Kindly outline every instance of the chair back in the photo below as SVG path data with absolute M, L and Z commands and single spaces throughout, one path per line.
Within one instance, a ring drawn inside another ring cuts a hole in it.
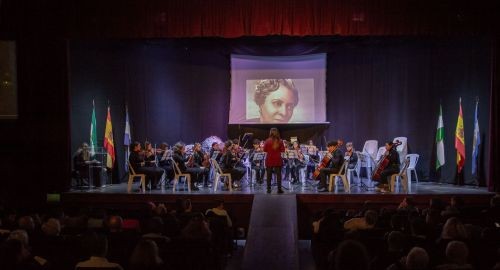
M 363 152 L 368 153 L 371 157 L 373 159 L 377 158 L 376 157 L 377 152 L 378 148 L 378 141 L 376 140 L 366 140 L 363 149 L 362 153 Z
M 136 172 L 135 171 L 129 162 L 127 162 L 129 170 L 129 173 L 132 175 L 136 175 Z
M 387 150 L 386 150 L 385 146 L 381 146 L 383 147 L 379 147 L 379 149 L 378 149 L 375 161 L 381 160 L 379 159 L 384 155 Z
M 361 170 L 362 164 L 361 157 L 359 156 L 363 155 L 358 151 L 355 151 L 354 155 L 356 155 L 357 159 L 356 165 L 355 165 L 354 169 L 357 175 L 358 175 L 358 177 Z
M 408 159 L 409 159 L 409 164 L 407 169 L 415 169 L 418 162 L 419 156 L 418 154 L 407 154 L 405 158 Z
M 210 161 L 218 174 L 222 175 L 223 174 L 222 169 L 221 169 L 219 164 L 218 163 L 215 159 L 210 159 Z
M 177 164 L 173 158 L 171 158 L 171 161 L 173 165 L 174 169 L 174 173 L 177 175 L 181 174 L 181 172 Z

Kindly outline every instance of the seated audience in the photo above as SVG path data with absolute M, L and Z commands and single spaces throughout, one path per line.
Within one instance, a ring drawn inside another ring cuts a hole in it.
M 96 268 L 101 268 L 118 269 L 122 270 L 123 269 L 119 264 L 110 262 L 106 258 L 108 250 L 108 243 L 106 237 L 95 233 L 88 233 L 83 240 L 83 245 L 89 253 L 90 257 L 88 260 L 77 263 L 75 269 Z
M 364 217 L 358 218 L 353 218 L 349 220 L 347 220 L 344 224 L 344 229 L 353 231 L 358 230 L 363 230 L 372 229 L 374 228 L 377 221 L 378 216 L 377 212 L 376 212 L 372 210 L 369 210 L 365 212 Z

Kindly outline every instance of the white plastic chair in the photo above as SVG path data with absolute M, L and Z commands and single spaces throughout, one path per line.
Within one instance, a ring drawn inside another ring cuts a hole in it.
M 172 157 L 171 159 L 174 169 L 174 175 L 173 192 L 177 191 L 176 190 L 176 188 L 181 177 L 184 177 L 185 179 L 185 185 L 187 181 L 188 189 L 188 191 L 191 192 L 191 175 L 188 173 L 182 173 L 178 166 L 178 165 Z
M 361 186 L 360 174 L 361 168 L 361 163 L 358 152 L 357 150 L 354 154 L 357 158 L 357 161 L 355 167 L 351 169 L 349 167 L 347 170 L 347 178 L 349 183 L 352 183 L 352 175 L 353 177 L 355 172 L 356 174 L 356 176 Z
M 384 155 L 387 150 L 386 150 L 385 146 L 382 146 L 381 148 L 380 146 L 377 152 L 376 158 L 375 159 L 375 163 L 379 163 L 378 162 L 383 155 Z
M 395 192 L 395 186 L 398 181 L 402 184 L 404 193 L 411 193 L 411 183 L 408 178 L 407 173 L 407 169 L 410 163 L 409 159 L 405 159 L 404 165 L 401 169 L 399 173 L 391 175 L 390 180 L 389 187 L 391 192 Z
M 416 170 L 416 166 L 418 162 L 419 156 L 418 154 L 408 154 L 404 157 L 407 159 L 409 159 L 409 164 L 407 170 L 407 174 L 408 180 L 411 184 L 412 173 L 411 175 L 412 170 L 415 174 L 416 182 L 418 185 L 418 176 Z
M 347 178 L 346 174 L 347 170 L 345 170 L 347 166 L 348 161 L 344 161 L 338 173 L 333 173 L 329 175 L 329 184 L 328 191 L 331 192 L 333 188 L 337 186 L 336 183 L 337 176 L 338 177 L 340 177 L 343 183 L 345 192 L 350 193 L 350 184 Z
M 218 163 L 215 159 L 210 159 L 210 161 L 215 168 L 215 172 L 214 187 L 214 191 L 217 191 L 217 188 L 221 177 L 227 177 L 228 179 L 229 191 L 232 191 L 232 178 L 230 173 L 223 173 L 223 172 Z
M 401 143 L 401 145 L 397 146 L 396 149 L 399 155 L 401 165 L 405 160 L 405 158 L 408 152 L 407 141 L 407 137 L 397 137 L 393 139 L 393 142 L 400 141 Z
M 378 141 L 376 140 L 367 140 L 364 145 L 363 148 L 362 152 L 367 153 L 369 154 L 372 160 L 375 160 L 378 149 Z
M 361 170 L 361 167 L 364 167 L 366 170 L 366 175 L 369 181 L 370 180 L 371 180 L 372 169 L 373 169 L 374 164 L 369 154 L 368 153 L 356 151 L 356 152 L 358 155 L 359 171 L 357 171 L 358 174 Z

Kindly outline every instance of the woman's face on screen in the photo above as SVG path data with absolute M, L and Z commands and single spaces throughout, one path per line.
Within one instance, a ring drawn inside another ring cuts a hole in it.
M 270 93 L 266 98 L 264 102 L 260 107 L 260 122 L 265 123 L 288 123 L 293 114 L 293 112 L 295 105 L 295 99 L 294 92 L 287 88 L 281 85 L 277 90 Z

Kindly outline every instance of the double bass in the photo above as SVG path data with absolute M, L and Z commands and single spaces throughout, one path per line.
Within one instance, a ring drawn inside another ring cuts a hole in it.
M 372 175 L 372 179 L 376 181 L 379 181 L 381 177 L 381 172 L 388 166 L 390 161 L 389 158 L 389 153 L 393 148 L 398 146 L 402 144 L 402 142 L 398 140 L 396 140 L 392 145 L 389 150 L 386 151 L 384 155 L 378 162 Z
M 317 167 L 313 174 L 313 179 L 318 179 L 320 175 L 320 170 L 327 167 L 330 161 L 333 157 L 332 153 L 333 153 L 343 145 L 343 141 L 339 139 L 338 141 L 337 139 L 337 144 L 334 148 L 333 151 L 326 153 L 322 160 Z

